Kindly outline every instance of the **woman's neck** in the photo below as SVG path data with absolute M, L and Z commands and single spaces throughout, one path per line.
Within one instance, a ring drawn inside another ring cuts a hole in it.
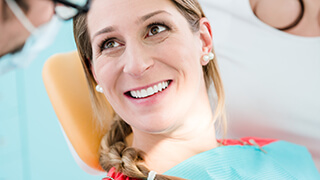
M 134 133 L 134 137 L 132 146 L 138 148 L 146 153 L 145 161 L 149 169 L 159 172 L 157 173 L 163 173 L 176 165 L 189 158 L 195 155 L 200 153 L 214 148 L 218 145 L 216 140 L 214 123 L 212 120 L 212 115 L 210 107 L 210 112 L 205 113 L 201 116 L 194 118 L 190 117 L 185 121 L 179 127 L 175 129 L 171 132 L 167 132 L 162 134 L 152 134 L 133 129 Z

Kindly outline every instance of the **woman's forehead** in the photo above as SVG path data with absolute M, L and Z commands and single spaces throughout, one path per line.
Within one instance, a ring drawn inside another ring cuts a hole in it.
M 93 3 L 88 15 L 88 23 L 89 31 L 92 31 L 92 33 L 107 26 L 114 26 L 124 24 L 130 22 L 135 23 L 147 16 L 154 13 L 159 12 L 164 12 L 173 16 L 179 13 L 172 2 L 169 0 L 95 0 Z
M 93 10 L 89 12 L 89 16 L 96 16 L 101 14 L 108 15 L 108 17 L 120 16 L 131 15 L 137 15 L 142 14 L 148 11 L 152 11 L 153 9 L 157 9 L 170 7 L 174 6 L 172 2 L 173 1 L 167 0 L 94 0 L 90 9 Z

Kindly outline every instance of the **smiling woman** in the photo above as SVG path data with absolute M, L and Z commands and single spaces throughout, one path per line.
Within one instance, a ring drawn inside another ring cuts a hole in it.
M 224 101 L 224 92 L 213 50 L 211 28 L 197 0 L 159 0 L 155 2 L 148 0 L 107 0 L 95 0 L 88 14 L 78 15 L 74 21 L 74 33 L 77 45 L 87 77 L 95 113 L 102 131 L 107 132 L 101 143 L 100 160 L 101 167 L 109 172 L 108 179 L 127 179 L 131 178 L 146 179 L 206 179 L 221 178 L 223 174 L 235 178 L 254 178 L 282 177 L 319 176 L 308 153 L 304 148 L 284 142 L 273 143 L 275 140 L 263 140 L 255 138 L 247 138 L 237 141 L 216 141 L 215 123 L 225 124 Z M 212 112 L 209 100 L 208 92 L 213 82 L 217 99 Z M 277 150 L 277 145 L 284 146 L 288 154 L 283 158 L 275 158 L 283 155 Z M 227 149 L 219 146 L 243 144 L 252 145 L 245 148 L 237 146 L 231 146 Z M 291 168 L 292 157 L 296 163 L 301 158 L 305 159 L 304 163 L 300 163 Z M 109 115 L 113 115 L 113 121 L 111 126 L 104 120 Z M 114 112 L 108 112 L 106 100 L 111 104 Z M 126 138 L 133 133 L 133 142 L 127 142 Z M 289 167 L 289 172 L 281 173 L 283 167 Z M 265 145 L 268 152 L 267 156 L 261 146 Z M 299 168 L 302 173 L 297 175 L 295 168 Z M 237 174 L 233 169 L 246 172 Z M 155 176 L 154 171 L 162 173 Z M 237 160 L 230 163 L 230 158 Z M 256 162 L 261 156 L 263 160 Z M 211 159 L 204 163 L 203 159 Z M 243 167 L 244 162 L 249 165 Z M 255 153 L 258 147 L 260 152 Z

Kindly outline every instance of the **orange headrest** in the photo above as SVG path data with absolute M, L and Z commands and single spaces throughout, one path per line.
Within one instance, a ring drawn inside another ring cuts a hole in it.
M 45 86 L 54 109 L 58 118 L 67 137 L 80 159 L 90 167 L 96 170 L 102 170 L 99 164 L 99 156 L 98 152 L 100 143 L 102 136 L 96 129 L 93 119 L 93 115 L 89 95 L 89 91 L 83 69 L 77 51 L 69 53 L 58 54 L 49 58 L 46 62 L 43 69 L 43 78 Z

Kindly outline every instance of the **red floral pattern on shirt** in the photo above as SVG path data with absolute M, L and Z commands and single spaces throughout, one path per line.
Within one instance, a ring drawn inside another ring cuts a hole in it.
M 252 144 L 252 140 L 260 146 L 262 146 L 261 147 L 269 144 L 278 140 L 274 139 L 267 139 L 263 138 L 249 137 L 243 137 L 245 138 L 237 139 L 232 139 L 218 140 L 218 142 L 219 142 L 226 146 L 231 145 L 254 145 L 256 144 Z

